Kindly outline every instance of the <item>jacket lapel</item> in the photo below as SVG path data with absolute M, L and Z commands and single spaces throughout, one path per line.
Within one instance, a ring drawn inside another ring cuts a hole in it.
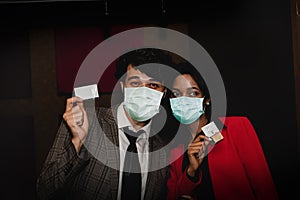
M 117 115 L 116 116 L 118 106 L 114 106 L 106 111 L 105 116 L 106 120 L 103 122 L 102 127 L 105 136 L 104 143 L 106 147 L 106 155 L 108 170 L 110 171 L 109 176 L 110 180 L 110 184 L 112 199 L 117 199 L 118 190 L 119 176 L 120 157 L 119 150 L 119 143 L 118 130 L 117 123 L 115 118 Z
M 160 196 L 164 186 L 166 186 L 166 175 L 167 171 L 166 168 L 168 165 L 167 155 L 166 153 L 161 146 L 162 144 L 158 138 L 158 137 L 154 136 L 149 138 L 149 170 L 147 179 L 145 195 L 144 198 L 145 200 L 150 199 L 160 199 L 164 197 Z

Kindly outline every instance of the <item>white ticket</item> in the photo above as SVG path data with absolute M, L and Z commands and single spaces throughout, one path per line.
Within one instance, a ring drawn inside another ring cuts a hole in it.
M 217 127 L 215 123 L 214 122 L 210 122 L 210 123 L 206 125 L 201 128 L 204 133 L 207 137 L 212 138 L 215 143 L 217 143 L 219 141 L 223 139 L 223 137 L 220 131 Z
M 97 84 L 95 84 L 91 85 L 85 86 L 74 88 L 75 96 L 77 96 L 83 99 L 84 100 L 91 99 L 95 99 L 93 98 L 99 97 L 98 91 Z

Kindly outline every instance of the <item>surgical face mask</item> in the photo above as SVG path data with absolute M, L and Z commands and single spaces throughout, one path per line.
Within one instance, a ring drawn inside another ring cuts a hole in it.
M 194 122 L 204 113 L 203 106 L 203 102 L 204 98 L 198 98 L 182 96 L 181 97 L 175 98 L 170 99 L 170 101 L 172 112 L 174 116 L 180 123 L 185 124 L 190 124 Z
M 159 108 L 160 104 L 163 94 L 164 93 L 147 87 L 136 87 L 134 88 L 124 88 L 124 107 L 125 109 L 132 118 L 133 119 L 139 122 L 145 121 L 148 120 L 158 113 L 159 113 Z

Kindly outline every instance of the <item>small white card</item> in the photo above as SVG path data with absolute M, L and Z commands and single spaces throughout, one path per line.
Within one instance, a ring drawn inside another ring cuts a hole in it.
M 206 125 L 201 128 L 204 133 L 207 137 L 212 138 L 215 143 L 217 143 L 219 141 L 223 139 L 223 137 L 220 131 L 217 127 L 215 123 L 214 122 L 210 122 L 210 123 Z
M 95 84 L 91 85 L 85 86 L 74 88 L 75 96 L 77 96 L 83 99 L 84 100 L 91 99 L 95 99 L 93 98 L 99 97 L 98 91 L 97 84 Z

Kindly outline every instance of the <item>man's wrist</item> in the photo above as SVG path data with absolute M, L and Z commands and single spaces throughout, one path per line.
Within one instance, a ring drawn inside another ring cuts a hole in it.
M 82 140 L 81 142 L 80 138 L 75 137 L 77 138 L 73 137 L 72 140 L 72 142 L 74 146 L 77 153 L 78 154 L 79 153 L 82 146 Z

